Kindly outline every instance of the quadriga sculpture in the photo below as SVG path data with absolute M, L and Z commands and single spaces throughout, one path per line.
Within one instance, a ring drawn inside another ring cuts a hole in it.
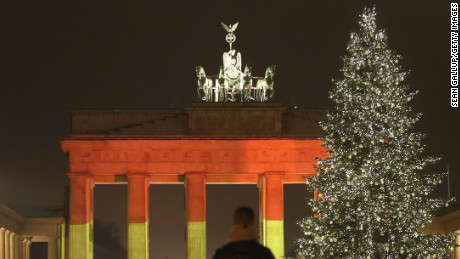
M 196 67 L 198 80 L 198 95 L 203 101 L 210 102 L 225 102 L 229 101 L 233 102 L 237 101 L 244 102 L 265 102 L 271 99 L 274 93 L 274 80 L 275 65 L 267 67 L 264 77 L 253 77 L 251 67 L 247 66 L 242 71 L 242 59 L 241 54 L 231 47 L 236 39 L 234 33 L 239 23 L 228 26 L 222 23 L 223 28 L 228 32 L 226 39 L 230 46 L 229 51 L 223 53 L 223 63 L 217 76 L 207 76 L 202 66 Z M 256 83 L 254 88 L 253 81 L 256 78 Z

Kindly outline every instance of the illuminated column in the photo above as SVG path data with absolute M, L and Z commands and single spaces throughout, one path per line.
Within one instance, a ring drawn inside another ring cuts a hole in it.
M 32 243 L 30 239 L 28 239 L 26 243 L 26 248 L 25 252 L 26 251 L 25 255 L 25 259 L 30 259 L 30 249 L 31 243 Z
M 146 174 L 128 174 L 128 259 L 149 259 L 149 183 L 149 176 Z
M 58 227 L 58 258 L 60 259 L 64 259 L 66 258 L 65 253 L 66 242 L 65 233 L 65 223 L 61 223 Z
M 2 227 L 0 227 L 0 259 L 5 259 L 5 233 L 6 229 Z
M 4 242 L 4 257 L 5 259 L 9 259 L 10 253 L 9 251 L 10 247 L 10 236 L 11 232 L 8 230 L 5 231 Z
M 185 185 L 186 191 L 186 229 L 186 251 L 187 259 L 201 259 L 206 258 L 206 197 L 205 172 L 187 172 L 186 175 Z
M 15 259 L 16 253 L 15 245 L 15 241 L 16 233 L 13 232 L 11 233 L 10 234 L 9 242 L 10 246 L 9 248 L 10 254 L 9 258 L 11 259 Z
M 260 206 L 259 204 L 260 212 L 260 238 L 261 243 L 269 248 L 273 253 L 277 259 L 281 259 L 284 255 L 284 213 L 283 178 L 284 172 L 265 172 L 265 174 L 260 176 L 259 180 Z
M 93 259 L 93 184 L 91 175 L 87 174 L 83 174 L 69 173 L 70 183 L 70 215 L 69 238 L 69 259 Z
M 22 252 L 22 258 L 25 259 L 30 259 L 27 256 L 27 250 L 26 252 L 27 246 L 28 238 L 24 238 L 23 237 L 21 246 Z

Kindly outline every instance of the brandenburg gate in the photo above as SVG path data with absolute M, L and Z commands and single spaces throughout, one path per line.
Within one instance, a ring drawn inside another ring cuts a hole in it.
M 230 44 L 230 51 L 224 53 L 223 65 L 218 76 L 206 76 L 202 67 L 197 68 L 199 98 L 206 102 L 192 104 L 183 109 L 171 110 L 80 110 L 71 112 L 71 135 L 61 141 L 62 148 L 69 156 L 70 200 L 69 259 L 93 259 L 93 189 L 96 184 L 128 184 L 128 255 L 130 259 L 149 259 L 149 184 L 183 184 L 185 188 L 186 232 L 186 259 L 206 259 L 206 184 L 254 184 L 259 188 L 260 242 L 271 249 L 277 259 L 284 257 L 284 209 L 283 184 L 305 184 L 304 178 L 314 174 L 315 156 L 325 156 L 325 151 L 319 138 L 323 133 L 317 122 L 325 118 L 325 110 L 311 110 L 287 109 L 280 104 L 267 102 L 273 94 L 274 65 L 269 67 L 264 77 L 252 77 L 250 68 L 241 69 L 241 55 L 231 47 L 235 39 L 233 32 L 238 24 L 227 26 L 222 24 L 228 33 L 226 39 Z
M 316 138 L 322 134 L 317 122 L 324 116 L 324 112 L 316 110 L 287 110 L 279 104 L 273 103 L 243 104 L 235 103 L 215 104 L 194 104 L 183 110 L 82 110 L 72 112 L 72 134 L 61 142 L 63 150 L 69 154 L 70 202 L 70 222 L 69 245 L 70 258 L 92 258 L 93 189 L 95 184 L 128 184 L 128 258 L 148 258 L 149 230 L 148 199 L 149 184 L 184 184 L 186 191 L 186 203 L 187 227 L 186 232 L 187 258 L 205 259 L 206 246 L 206 184 L 253 184 L 258 186 L 260 191 L 260 242 L 271 249 L 279 259 L 284 253 L 283 210 L 283 184 L 305 184 L 304 178 L 314 174 L 314 157 L 325 155 L 321 141 Z

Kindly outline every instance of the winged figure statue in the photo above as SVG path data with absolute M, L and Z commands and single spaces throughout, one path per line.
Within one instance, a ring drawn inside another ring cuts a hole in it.
M 230 23 L 228 26 L 222 22 L 221 23 L 221 24 L 225 31 L 229 32 L 227 33 L 232 33 L 237 29 L 238 23 L 238 22 L 232 25 Z

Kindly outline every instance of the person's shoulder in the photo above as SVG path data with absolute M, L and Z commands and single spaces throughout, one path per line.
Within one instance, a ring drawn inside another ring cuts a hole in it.
M 263 258 L 271 259 L 275 259 L 274 255 L 272 254 L 271 250 L 257 242 L 255 242 L 258 247 L 258 248 L 261 252 L 261 255 L 263 255 Z
M 274 259 L 272 252 L 267 248 L 254 240 L 255 241 L 242 241 L 234 242 L 226 244 L 218 249 L 216 251 L 212 259 L 229 258 L 234 258 L 231 256 L 239 255 L 243 255 L 250 256 L 246 258 Z M 234 257 L 239 258 L 241 257 Z

